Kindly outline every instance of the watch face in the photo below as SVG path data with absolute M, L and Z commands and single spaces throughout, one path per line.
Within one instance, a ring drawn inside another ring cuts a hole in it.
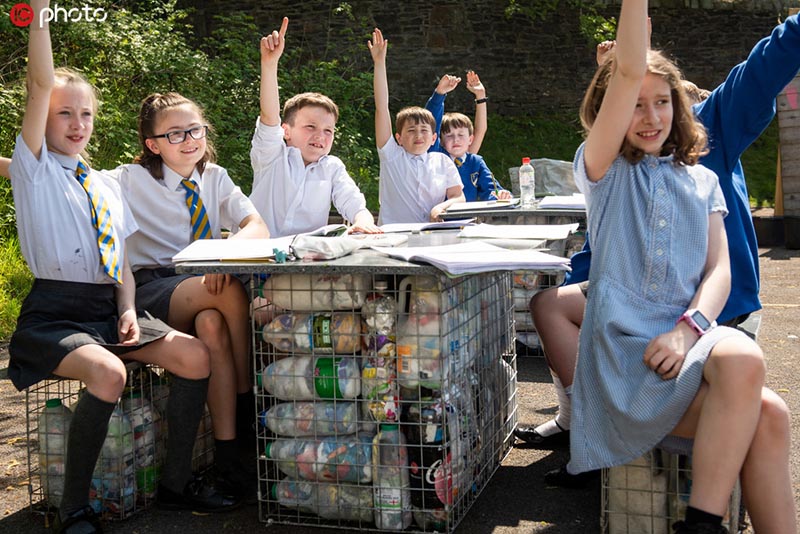
M 711 324 L 703 314 L 698 310 L 693 312 L 691 316 L 694 322 L 704 331 L 708 330 L 711 326 Z

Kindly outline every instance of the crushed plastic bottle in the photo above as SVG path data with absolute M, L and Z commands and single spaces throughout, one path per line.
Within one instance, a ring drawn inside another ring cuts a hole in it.
M 285 478 L 272 486 L 272 497 L 284 506 L 315 514 L 326 519 L 339 519 L 348 521 L 373 522 L 373 490 L 371 486 L 360 486 L 356 485 L 301 481 Z
M 361 392 L 361 372 L 357 361 L 351 357 L 330 357 L 294 356 L 278 360 L 267 366 L 257 375 L 257 384 L 279 399 L 284 400 L 347 399 L 355 399 Z
M 43 492 L 49 504 L 55 507 L 59 506 L 63 496 L 64 484 L 64 470 L 66 459 L 68 435 L 72 417 L 72 412 L 57 398 L 53 398 L 46 401 L 45 406 L 38 419 L 39 465 Z

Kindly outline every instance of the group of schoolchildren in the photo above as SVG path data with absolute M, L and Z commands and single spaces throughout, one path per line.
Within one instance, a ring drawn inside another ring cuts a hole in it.
M 260 112 L 252 142 L 253 190 L 248 199 L 216 162 L 208 125 L 198 104 L 176 93 L 152 94 L 142 102 L 138 123 L 141 152 L 133 162 L 109 172 L 92 171 L 84 159 L 98 102 L 92 86 L 72 70 L 54 69 L 48 24 L 37 19 L 47 0 L 35 0 L 30 34 L 26 110 L 12 161 L 4 160 L 0 172 L 10 172 L 22 251 L 35 278 L 10 343 L 9 377 L 20 390 L 53 375 L 81 380 L 87 386 L 75 408 L 68 442 L 64 493 L 54 528 L 59 532 L 99 532 L 101 527 L 88 501 L 88 489 L 111 413 L 126 384 L 125 359 L 158 365 L 172 374 L 167 414 L 167 455 L 156 499 L 163 508 L 217 512 L 236 508 L 256 487 L 255 477 L 241 454 L 254 422 L 250 367 L 248 296 L 239 279 L 226 275 L 176 275 L 171 257 L 195 239 L 221 236 L 222 228 L 232 229 L 231 239 L 278 237 L 312 230 L 326 223 L 331 202 L 359 233 L 381 232 L 340 159 L 330 155 L 339 108 L 325 95 L 304 92 L 286 101 L 281 118 L 277 74 L 289 20 L 261 40 Z M 726 532 L 720 524 L 732 486 L 741 473 L 745 501 L 757 532 L 797 532 L 789 465 L 788 410 L 779 396 L 764 388 L 764 358 L 756 344 L 736 330 L 713 323 L 741 287 L 738 258 L 754 251 L 741 230 L 747 198 L 738 157 L 767 123 L 762 109 L 752 111 L 753 123 L 730 124 L 761 96 L 764 110 L 791 68 L 782 63 L 780 78 L 766 88 L 756 81 L 768 75 L 750 64 L 754 55 L 779 54 L 771 43 L 755 51 L 736 77 L 749 79 L 750 92 L 733 99 L 730 79 L 693 110 L 682 75 L 665 56 L 650 50 L 646 0 L 623 0 L 616 44 L 602 44 L 603 55 L 580 112 L 588 138 L 577 152 L 574 167 L 577 185 L 587 195 L 588 227 L 595 250 L 587 284 L 552 289 L 549 315 L 534 308 L 534 317 L 554 316 L 553 337 L 567 322 L 562 360 L 552 338 L 542 340 L 562 398 L 573 403 L 571 426 L 568 404 L 550 425 L 518 431 L 523 440 L 546 446 L 570 434 L 572 461 L 560 476 L 568 481 L 594 470 L 631 461 L 670 434 L 694 439 L 693 487 L 686 519 L 675 524 L 676 532 Z M 461 79 L 444 75 L 426 107 L 406 107 L 397 114 L 393 137 L 386 72 L 387 41 L 377 28 L 367 44 L 374 62 L 375 130 L 380 163 L 380 224 L 437 220 L 453 202 L 508 197 L 477 153 L 486 131 L 486 91 L 475 72 L 467 73 L 467 86 L 476 98 L 476 125 L 462 114 L 443 114 L 445 96 Z M 191 451 L 205 403 L 212 417 L 216 451 L 214 485 L 191 474 Z M 796 64 L 797 20 L 795 16 L 772 35 L 791 44 Z

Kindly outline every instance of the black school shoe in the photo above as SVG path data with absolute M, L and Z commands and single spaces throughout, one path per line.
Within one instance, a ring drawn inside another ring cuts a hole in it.
M 241 466 L 240 467 L 228 470 L 222 470 L 216 467 L 214 470 L 214 486 L 219 494 L 238 500 L 248 505 L 257 503 L 257 492 L 258 478 L 255 469 L 251 472 Z
M 686 524 L 684 521 L 678 521 L 672 525 L 675 534 L 729 534 L 729 530 L 720 525 L 714 525 L 707 523 Z
M 66 519 L 62 520 L 60 515 L 57 511 L 53 525 L 53 531 L 57 534 L 102 534 L 102 530 L 98 516 L 89 505 L 70 514 Z
M 546 473 L 544 477 L 545 483 L 549 486 L 555 486 L 574 489 L 579 489 L 584 488 L 593 481 L 598 479 L 600 474 L 600 470 L 587 471 L 574 475 L 568 472 L 565 464 L 559 468 Z
M 519 439 L 532 448 L 546 450 L 569 450 L 570 434 L 569 430 L 563 430 L 549 436 L 543 436 L 537 432 L 534 427 L 519 427 L 514 430 L 514 436 Z
M 221 494 L 212 486 L 205 483 L 202 478 L 196 477 L 187 483 L 182 494 L 173 491 L 160 484 L 157 491 L 156 503 L 160 508 L 168 510 L 189 510 L 204 513 L 218 513 L 230 511 L 241 505 L 241 500 L 228 495 Z

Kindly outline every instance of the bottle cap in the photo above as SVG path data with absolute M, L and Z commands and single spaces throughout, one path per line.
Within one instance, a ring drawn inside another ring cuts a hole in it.
M 324 357 L 318 357 L 315 363 L 314 376 L 314 386 L 315 391 L 320 398 L 332 399 L 330 398 L 340 399 L 344 397 L 339 388 L 338 377 L 338 365 L 342 358 Z
M 388 282 L 385 280 L 376 280 L 374 283 L 374 289 L 377 291 L 386 291 L 388 288 Z
M 523 157 L 522 160 L 522 164 L 530 164 L 530 158 L 528 157 Z
M 265 455 L 267 458 L 271 458 L 271 447 L 273 443 L 274 442 L 269 442 L 266 444 L 265 451 Z
M 271 497 L 275 500 L 279 499 L 278 498 L 278 494 L 277 483 L 273 483 L 270 489 Z
M 379 426 L 381 431 L 396 431 L 399 429 L 399 425 L 396 423 L 381 423 Z
M 259 388 L 263 388 L 263 386 L 262 381 L 263 381 L 262 377 L 262 373 L 257 373 L 256 376 L 256 384 Z
M 47 399 L 45 405 L 48 408 L 54 408 L 62 405 L 62 402 L 60 398 L 50 398 L 52 399 Z

